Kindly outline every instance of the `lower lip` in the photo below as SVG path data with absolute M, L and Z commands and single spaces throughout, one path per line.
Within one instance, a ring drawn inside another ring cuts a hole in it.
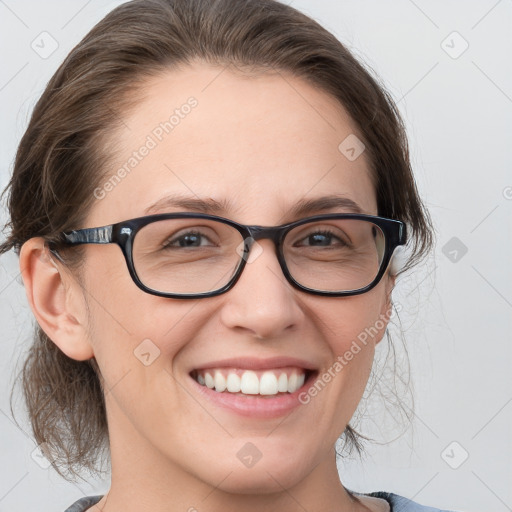
M 299 400 L 299 396 L 310 387 L 311 383 L 316 376 L 316 372 L 313 372 L 304 383 L 303 386 L 294 392 L 275 396 L 268 395 L 268 398 L 264 398 L 260 395 L 250 395 L 244 396 L 226 392 L 218 392 L 198 383 L 194 378 L 190 377 L 198 392 L 210 402 L 221 407 L 232 411 L 242 416 L 257 418 L 276 418 L 288 414 L 297 407 L 302 404 Z

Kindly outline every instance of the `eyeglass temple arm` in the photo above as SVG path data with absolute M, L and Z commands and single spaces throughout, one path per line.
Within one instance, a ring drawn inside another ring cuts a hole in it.
M 87 228 L 79 230 L 75 230 L 68 232 L 62 234 L 62 240 L 63 242 L 71 245 L 89 243 L 107 244 L 112 242 L 112 237 L 113 225 L 94 228 Z

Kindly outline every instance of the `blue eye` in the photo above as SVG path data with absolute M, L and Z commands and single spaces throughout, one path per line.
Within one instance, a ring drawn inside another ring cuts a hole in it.
M 309 242 L 306 244 L 299 244 L 312 247 L 321 247 L 344 246 L 348 246 L 350 245 L 338 236 L 332 231 L 328 230 L 318 230 L 308 234 L 300 240 L 306 240 Z M 338 243 L 333 244 L 334 240 Z

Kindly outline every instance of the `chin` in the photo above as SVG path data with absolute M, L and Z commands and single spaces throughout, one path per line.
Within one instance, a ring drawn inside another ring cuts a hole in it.
M 306 475 L 307 471 L 294 461 L 288 458 L 284 460 L 267 460 L 265 464 L 262 459 L 251 467 L 245 467 L 241 464 L 237 464 L 233 466 L 218 467 L 210 466 L 214 471 L 209 475 L 207 480 L 211 485 L 224 492 L 235 494 L 271 494 L 277 492 L 282 492 L 283 488 L 288 488 L 292 487 L 301 481 Z M 219 485 L 219 475 L 226 475 L 226 477 Z

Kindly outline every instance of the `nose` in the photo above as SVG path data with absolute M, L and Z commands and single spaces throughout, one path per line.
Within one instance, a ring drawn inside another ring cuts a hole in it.
M 274 243 L 269 238 L 255 243 L 251 250 L 251 254 L 256 251 L 256 258 L 250 256 L 241 275 L 233 288 L 224 294 L 225 300 L 221 314 L 221 320 L 226 327 L 242 332 L 244 331 L 257 338 L 277 338 L 284 335 L 285 331 L 296 329 L 303 320 L 304 314 L 296 295 L 301 292 L 297 290 L 286 280 L 278 261 Z

